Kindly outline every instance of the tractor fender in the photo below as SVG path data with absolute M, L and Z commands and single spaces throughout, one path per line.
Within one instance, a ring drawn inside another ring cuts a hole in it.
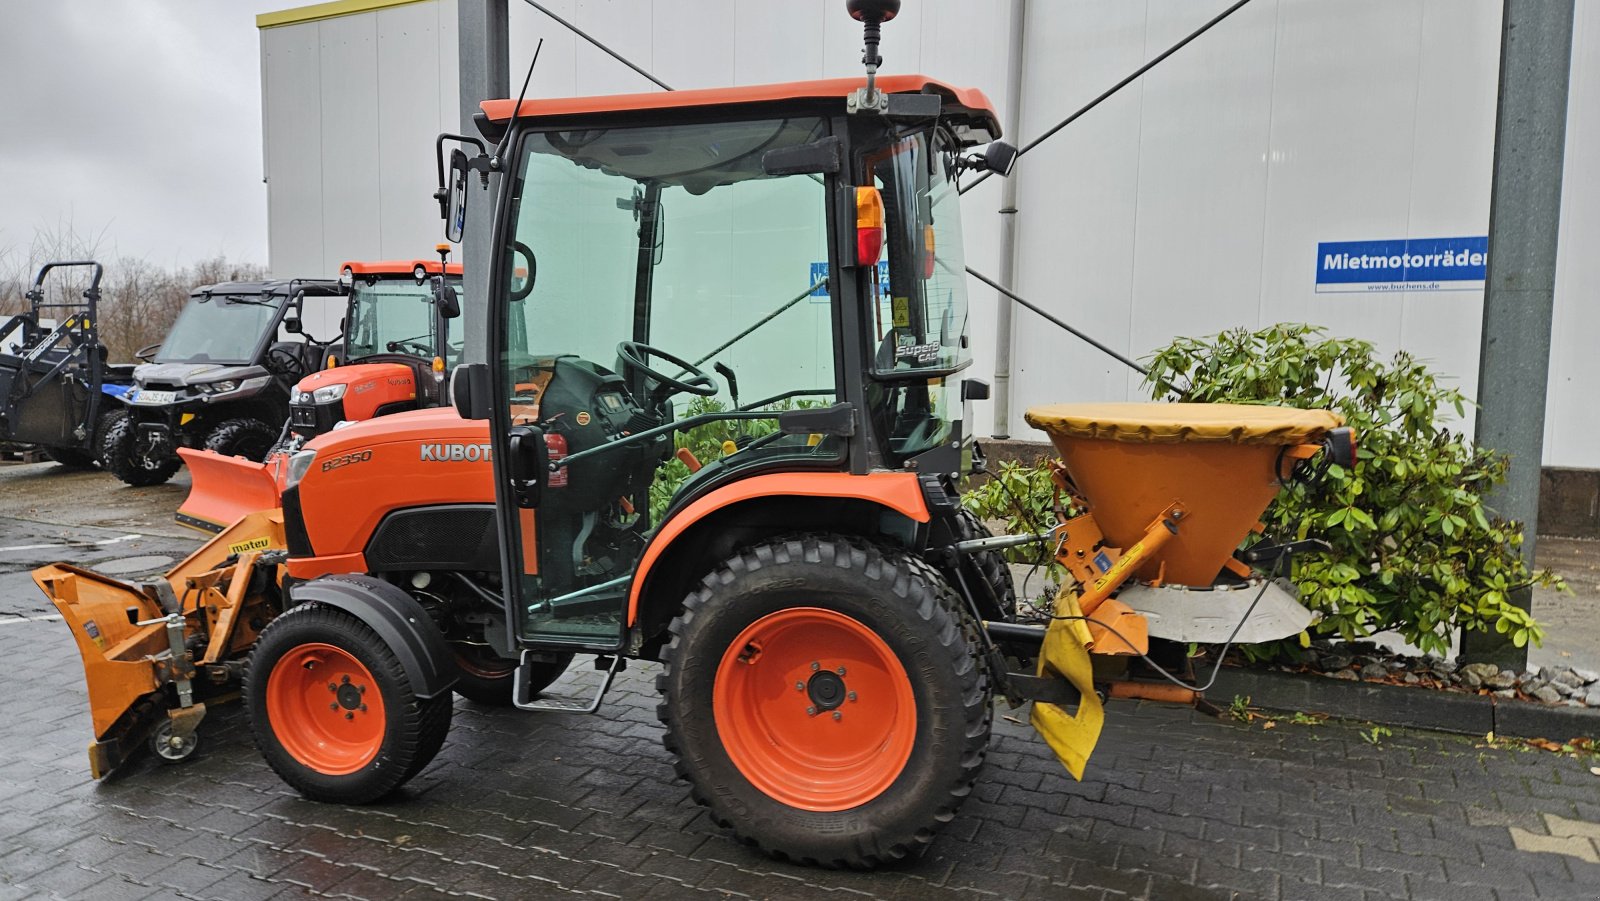
M 836 472 L 790 472 L 751 476 L 716 490 L 696 500 L 665 523 L 647 546 L 635 571 L 628 601 L 627 622 L 630 627 L 637 624 L 641 599 L 652 568 L 672 546 L 674 540 L 710 514 L 738 503 L 772 497 L 799 497 L 851 499 L 872 502 L 920 523 L 929 523 L 930 513 L 920 484 L 915 473 L 883 471 L 860 475 Z
M 418 602 L 402 588 L 365 574 L 328 576 L 294 584 L 290 589 L 290 607 L 308 603 L 321 603 L 347 612 L 369 626 L 396 654 L 417 697 L 426 700 L 450 691 L 459 677 L 454 657 L 437 625 Z

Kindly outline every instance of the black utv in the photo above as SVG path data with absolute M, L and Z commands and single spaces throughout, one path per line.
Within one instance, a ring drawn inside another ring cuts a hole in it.
M 110 365 L 98 332 L 101 265 L 92 261 L 60 261 L 45 264 L 26 293 L 29 308 L 0 324 L 0 445 L 36 446 L 57 463 L 76 468 L 93 468 L 102 438 L 123 415 L 115 397 L 127 390 L 133 376 L 133 365 Z M 45 278 L 53 270 L 64 271 L 79 267 L 91 268 L 90 282 L 77 299 L 68 292 L 46 293 Z
M 141 350 L 138 355 L 149 362 L 134 369 L 135 386 L 121 398 L 128 415 L 110 425 L 101 442 L 101 464 L 125 483 L 137 486 L 156 485 L 169 479 L 182 463 L 175 450 L 181 446 L 203 448 L 260 462 L 275 443 L 288 415 L 290 390 L 300 378 L 323 367 L 328 346 L 303 333 L 300 320 L 305 302 L 335 302 L 342 311 L 342 289 L 335 281 L 296 279 L 216 284 L 195 290 L 161 345 Z

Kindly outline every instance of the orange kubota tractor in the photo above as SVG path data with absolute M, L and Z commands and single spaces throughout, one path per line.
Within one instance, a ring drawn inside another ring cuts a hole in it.
M 98 774 L 150 729 L 163 757 L 185 757 L 206 704 L 240 685 L 258 745 L 275 771 L 308 798 L 356 804 L 381 797 L 419 772 L 444 744 L 456 687 L 530 711 L 594 711 L 628 659 L 659 661 L 660 716 L 679 773 L 716 820 L 770 853 L 829 866 L 868 866 L 918 853 L 959 808 L 983 766 L 996 696 L 1032 707 L 1032 722 L 1069 770 L 1080 777 L 1100 731 L 1104 696 L 1194 697 L 1191 673 L 1170 674 L 1161 653 L 1186 641 L 1261 640 L 1300 632 L 1310 615 L 1250 565 L 1280 561 L 1305 543 L 1242 545 L 1280 484 L 1355 453 L 1348 430 L 1329 412 L 1202 405 L 1061 405 L 1028 412 L 1061 451 L 1059 522 L 1037 535 L 991 537 L 957 502 L 961 477 L 976 468 L 968 407 L 987 387 L 961 374 L 971 361 L 957 182 L 967 172 L 1008 166 L 993 110 L 983 94 L 919 76 L 869 77 L 658 94 L 484 103 L 476 155 L 452 150 L 438 193 L 450 238 L 459 238 L 466 201 L 493 203 L 492 264 L 481 313 L 488 358 L 457 366 L 450 407 L 392 414 L 318 434 L 288 458 L 280 509 L 246 516 L 160 582 L 134 587 L 58 563 L 34 574 L 71 626 L 88 672 Z M 1022 620 L 999 548 L 1036 543 L 1048 548 L 1073 576 L 1042 619 Z M 587 699 L 540 697 L 576 654 L 592 654 L 603 675 Z M 850 0 L 867 26 L 869 64 L 895 0 Z M 727 439 L 708 459 L 676 450 L 676 437 L 713 431 Z
M 289 392 L 289 418 L 263 463 L 202 449 L 181 448 L 177 451 L 191 471 L 191 492 L 175 515 L 176 522 L 216 533 L 246 514 L 278 506 L 287 458 L 309 439 L 331 430 L 341 422 L 358 421 L 399 411 L 437 406 L 443 401 L 445 376 L 458 351 L 449 344 L 449 321 L 459 315 L 460 264 L 446 262 L 449 245 L 439 245 L 441 260 L 350 261 L 341 265 L 339 286 L 347 295 L 342 342 L 329 354 L 328 366 L 302 377 Z

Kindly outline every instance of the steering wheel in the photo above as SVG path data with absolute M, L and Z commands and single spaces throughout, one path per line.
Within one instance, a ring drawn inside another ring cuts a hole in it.
M 420 335 L 412 338 L 402 339 L 387 342 L 386 349 L 390 352 L 406 352 L 407 347 L 414 349 L 419 354 L 425 356 L 433 356 L 433 349 L 419 339 L 428 338 L 428 335 Z
M 155 343 L 142 347 L 134 352 L 134 356 L 138 359 L 145 362 L 149 362 L 154 355 L 160 351 L 162 343 Z
M 537 276 L 537 259 L 529 246 L 519 241 L 512 241 L 512 247 L 514 255 L 521 255 L 527 260 L 526 274 L 521 287 L 512 289 L 508 299 L 514 302 L 523 300 L 532 292 Z M 513 269 L 513 284 L 515 281 L 515 270 Z
M 274 370 L 291 383 L 296 382 L 306 374 L 306 366 L 304 361 L 298 353 L 286 347 L 274 347 L 269 350 L 265 362 L 266 368 Z
M 714 378 L 687 361 L 641 342 L 624 341 L 617 344 L 616 353 L 621 362 L 656 381 L 660 387 L 670 389 L 669 394 L 681 392 L 708 397 L 717 394 L 720 387 Z M 690 377 L 686 380 L 667 376 L 649 366 L 645 361 L 650 356 L 654 356 L 679 367 Z

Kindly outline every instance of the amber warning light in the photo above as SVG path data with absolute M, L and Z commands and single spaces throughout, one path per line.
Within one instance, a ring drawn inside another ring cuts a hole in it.
M 857 265 L 871 265 L 877 262 L 883 248 L 885 213 L 880 191 L 874 187 L 856 187 L 857 224 Z

